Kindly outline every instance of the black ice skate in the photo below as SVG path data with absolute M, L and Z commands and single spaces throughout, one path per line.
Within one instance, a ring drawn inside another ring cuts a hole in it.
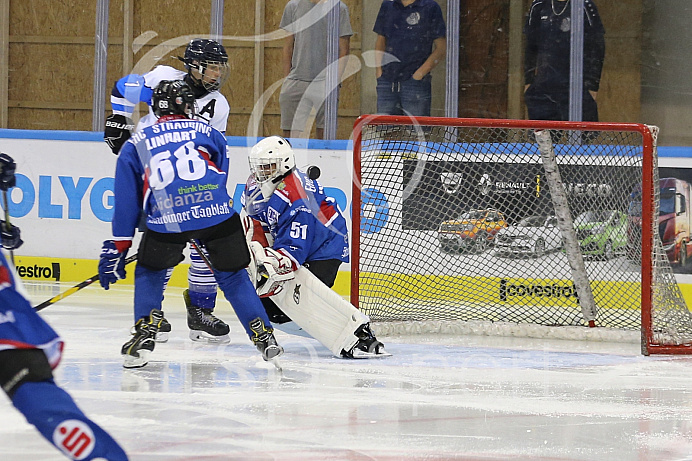
M 156 335 L 155 340 L 158 343 L 164 343 L 168 341 L 171 330 L 171 325 L 164 316 L 161 320 L 158 332 Z M 163 316 L 163 311 L 162 314 Z
M 359 339 L 354 346 L 348 351 L 344 350 L 341 353 L 342 357 L 355 359 L 392 356 L 384 348 L 384 344 L 376 339 L 370 328 L 369 324 L 363 324 L 353 333 Z
M 132 338 L 122 346 L 121 353 L 124 358 L 123 366 L 126 368 L 137 368 L 145 366 L 148 362 L 149 356 L 154 349 L 155 345 L 155 338 L 163 319 L 163 312 L 157 309 L 152 309 L 149 317 L 138 320 L 134 327 L 135 332 Z
M 194 341 L 218 344 L 225 344 L 230 342 L 230 329 L 227 324 L 213 315 L 213 310 L 196 307 L 192 303 L 189 294 L 189 290 L 184 290 L 183 295 L 187 310 L 187 322 L 190 329 L 189 338 Z
M 257 348 L 261 353 L 264 360 L 267 361 L 273 361 L 283 354 L 284 350 L 277 342 L 273 333 L 273 328 L 266 326 L 261 318 L 256 318 L 250 322 L 250 329 L 254 334 L 251 339 Z
M 155 337 L 155 342 L 160 343 L 166 343 L 169 339 L 169 335 L 171 331 L 171 325 L 165 317 L 163 317 L 159 323 L 159 328 L 157 333 Z M 130 332 L 132 335 L 136 334 L 136 329 L 133 325 Z M 161 312 L 163 316 L 164 315 L 162 310 Z

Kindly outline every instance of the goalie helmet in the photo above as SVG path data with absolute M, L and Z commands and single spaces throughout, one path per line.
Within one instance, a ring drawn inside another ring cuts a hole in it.
M 210 92 L 219 89 L 229 76 L 228 55 L 224 47 L 218 42 L 214 40 L 197 38 L 190 41 L 185 51 L 184 57 L 179 58 L 185 65 L 190 79 L 196 86 Z
M 181 80 L 163 80 L 158 84 L 154 90 L 152 98 L 152 109 L 157 118 L 168 115 L 181 115 L 191 119 L 195 117 L 195 98 L 188 84 Z
M 272 195 L 276 187 L 281 180 L 295 168 L 295 156 L 290 144 L 287 140 L 279 136 L 270 136 L 257 143 L 251 150 L 249 157 L 249 164 L 250 170 L 260 187 L 263 196 L 266 200 Z

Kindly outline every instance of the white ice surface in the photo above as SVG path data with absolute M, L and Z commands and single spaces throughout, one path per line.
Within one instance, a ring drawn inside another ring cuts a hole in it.
M 119 351 L 132 323 L 132 286 L 117 286 L 107 292 L 93 285 L 42 311 L 43 316 L 67 341 L 63 361 L 56 373 L 56 381 L 71 393 L 82 409 L 120 442 L 132 460 L 364 460 L 375 461 L 412 460 L 692 460 L 692 357 L 641 356 L 637 345 L 510 338 L 430 336 L 380 338 L 394 357 L 366 360 L 337 359 L 315 341 L 278 332 L 277 338 L 285 348 L 282 373 L 263 360 L 244 334 L 229 306 L 221 297 L 217 314 L 231 325 L 232 344 L 221 347 L 195 344 L 189 340 L 180 288 L 169 288 L 163 308 L 173 327 L 170 342 L 157 345 L 149 365 L 139 370 L 123 370 Z M 64 459 L 11 405 L 8 399 L 0 396 L 0 461 L 51 461 Z M 35 305 L 68 286 L 33 285 L 28 288 Z

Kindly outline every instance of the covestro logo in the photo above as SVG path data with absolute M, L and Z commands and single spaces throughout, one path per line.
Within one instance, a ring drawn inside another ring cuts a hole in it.
M 56 281 L 60 281 L 60 263 L 54 262 L 47 266 L 40 266 L 37 264 L 25 266 L 26 265 L 16 265 L 16 273 L 22 278 L 45 279 L 51 279 Z
M 569 299 L 574 298 L 574 301 L 578 303 L 578 296 L 573 283 L 569 285 L 560 285 L 556 283 L 549 284 L 547 283 L 529 283 L 513 282 L 506 279 L 501 279 L 499 289 L 499 297 L 501 301 L 506 301 L 511 298 L 523 297 L 524 298 L 556 298 Z

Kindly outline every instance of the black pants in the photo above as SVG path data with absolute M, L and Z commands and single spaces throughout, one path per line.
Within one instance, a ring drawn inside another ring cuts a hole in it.
M 323 260 L 311 261 L 304 263 L 304 266 L 329 288 L 333 287 L 341 262 L 339 259 L 331 259 L 329 260 Z M 272 323 L 279 324 L 290 322 L 291 320 L 270 298 L 266 297 L 261 299 L 263 305 Z
M 178 233 L 160 233 L 147 229 L 144 233 L 138 249 L 138 264 L 153 270 L 161 270 L 170 268 L 175 266 L 183 260 L 183 251 L 189 240 L 196 240 L 204 246 L 214 269 L 226 272 L 235 272 L 246 267 L 250 261 L 250 256 L 239 215 L 235 215 L 223 222 L 208 228 Z
M 525 94 L 525 101 L 528 111 L 528 117 L 532 120 L 544 120 L 565 121 L 569 120 L 569 90 L 557 91 L 539 86 L 531 85 L 527 90 Z M 582 101 L 582 121 L 591 122 L 598 122 L 598 110 L 596 102 L 588 91 L 584 90 Z

